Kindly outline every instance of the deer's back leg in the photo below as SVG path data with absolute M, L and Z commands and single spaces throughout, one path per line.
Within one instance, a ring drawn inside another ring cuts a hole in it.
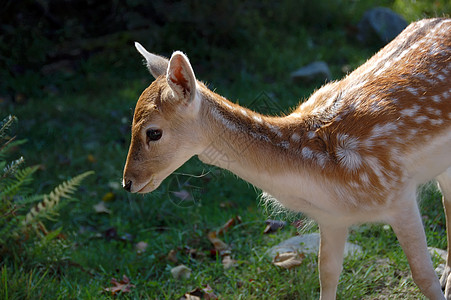
M 429 299 L 444 299 L 443 294 L 441 290 L 439 281 L 433 267 L 431 258 L 428 252 L 426 238 L 421 218 L 416 200 L 416 188 L 412 187 L 402 193 L 399 200 L 398 207 L 394 209 L 392 216 L 393 217 L 390 223 L 407 257 L 414 281 L 420 289 L 423 294 Z
M 451 250 L 450 252 L 451 242 L 451 168 L 448 168 L 445 172 L 441 174 L 436 178 L 439 184 L 439 187 L 441 191 L 443 196 L 442 200 L 443 202 L 446 219 L 447 229 L 447 259 L 445 268 L 440 281 L 442 288 L 445 292 L 445 297 L 447 300 L 451 300 Z

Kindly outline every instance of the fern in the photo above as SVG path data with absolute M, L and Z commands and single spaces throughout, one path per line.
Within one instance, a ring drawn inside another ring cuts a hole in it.
M 53 215 L 55 215 L 56 210 L 60 201 L 60 199 L 64 198 L 68 199 L 76 190 L 84 178 L 94 173 L 92 171 L 88 171 L 77 176 L 67 181 L 62 183 L 55 188 L 52 192 L 43 196 L 43 200 L 33 207 L 26 215 L 23 221 L 23 225 L 32 224 L 43 218 L 48 218 Z
M 24 167 L 24 157 L 11 161 L 7 161 L 8 153 L 16 147 L 25 141 L 16 139 L 9 134 L 11 127 L 17 119 L 10 115 L 0 123 L 0 257 L 9 254 L 16 258 L 26 253 L 32 256 L 37 253 L 46 253 L 51 248 L 58 253 L 62 251 L 62 242 L 55 238 L 61 229 L 54 231 L 48 232 L 41 221 L 58 217 L 58 210 L 61 206 L 61 199 L 67 199 L 71 197 L 83 180 L 94 172 L 85 172 L 59 185 L 47 195 L 36 195 L 29 186 L 39 166 Z
M 17 121 L 17 118 L 14 116 L 9 115 L 8 117 L 4 118 L 2 122 L 0 122 L 0 139 L 4 139 L 7 135 L 11 126 L 13 125 L 13 123 Z
M 32 175 L 36 172 L 38 168 L 37 166 L 33 167 L 28 167 L 24 169 L 18 170 L 19 167 L 22 162 L 18 162 L 20 163 L 12 164 L 9 166 L 8 173 L 13 174 L 14 172 L 14 178 L 5 178 L 6 176 L 2 177 L 4 182 L 0 182 L 0 199 L 8 197 L 12 197 L 18 194 L 21 189 L 32 181 Z M 24 193 L 23 189 L 21 193 Z

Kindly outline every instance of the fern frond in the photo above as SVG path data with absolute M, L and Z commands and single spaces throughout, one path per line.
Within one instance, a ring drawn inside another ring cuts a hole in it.
M 5 118 L 4 118 L 2 122 L 0 122 L 0 139 L 1 139 L 5 138 L 7 133 L 9 129 L 16 120 L 17 122 L 17 118 L 14 116 L 13 116 L 10 115 Z
M 4 159 L 5 158 L 7 153 L 11 148 L 16 147 L 22 144 L 26 143 L 26 140 L 15 140 L 15 137 L 12 137 L 0 146 L 0 159 Z
M 33 167 L 28 167 L 21 170 L 17 170 L 14 177 L 15 178 L 10 181 L 6 182 L 8 183 L 3 187 L 3 183 L 2 185 L 1 183 L 2 189 L 0 192 L 0 199 L 1 199 L 5 197 L 11 197 L 16 195 L 22 186 L 26 185 L 32 181 L 32 174 L 36 172 L 38 168 L 39 167 L 35 166 Z M 4 178 L 6 177 L 0 177 L 0 179 Z M 16 164 L 18 165 L 20 162 Z
M 18 159 L 13 161 L 7 165 L 2 169 L 2 176 L 3 178 L 11 175 L 16 173 L 16 172 L 19 168 L 24 162 L 24 158 L 22 157 L 21 157 Z
M 75 192 L 77 188 L 85 178 L 94 173 L 93 171 L 88 171 L 77 176 L 67 181 L 62 183 L 55 188 L 52 192 L 43 196 L 43 200 L 31 209 L 26 215 L 23 221 L 23 225 L 30 224 L 36 222 L 40 218 L 44 217 L 48 217 L 55 213 L 61 198 L 68 198 Z

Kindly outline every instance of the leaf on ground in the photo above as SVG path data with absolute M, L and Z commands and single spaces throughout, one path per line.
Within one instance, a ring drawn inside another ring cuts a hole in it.
M 115 198 L 115 194 L 111 192 L 107 192 L 102 198 L 102 201 L 105 202 L 109 202 L 114 200 Z
M 208 300 L 214 300 L 219 298 L 214 294 L 213 290 L 207 283 L 206 287 L 202 288 L 197 288 L 188 293 L 187 293 L 179 299 L 182 300 L 199 300 L 203 299 Z
M 228 231 L 227 230 L 236 225 L 243 222 L 240 216 L 236 216 L 228 220 L 221 228 L 217 230 L 217 235 L 223 234 Z
M 274 233 L 275 232 L 282 228 L 286 225 L 286 223 L 285 221 L 277 220 L 272 220 L 270 219 L 265 221 L 267 225 L 264 231 L 264 234 Z
M 143 241 L 139 241 L 141 242 L 138 242 L 135 246 L 137 253 L 140 254 L 146 251 L 147 247 L 148 247 L 148 243 Z
M 218 235 L 223 234 L 229 229 L 233 226 L 242 222 L 241 216 L 236 216 L 236 217 L 229 219 L 221 228 L 216 231 L 212 231 L 208 233 L 208 238 L 213 245 L 215 249 L 211 253 L 215 256 L 219 254 L 222 258 L 222 262 L 224 269 L 228 269 L 232 267 L 237 265 L 236 260 L 231 259 L 231 251 L 229 245 L 228 245 L 220 239 L 219 240 Z
M 94 155 L 90 154 L 88 154 L 87 157 L 88 162 L 93 163 L 97 162 L 96 161 L 96 159 Z
M 105 202 L 103 201 L 101 201 L 95 205 L 93 205 L 93 207 L 96 213 L 105 213 L 109 214 L 112 212 L 106 206 Z
M 228 269 L 237 265 L 237 261 L 232 259 L 230 255 L 224 255 L 222 259 L 222 262 L 224 269 Z
M 170 271 L 173 277 L 178 280 L 181 279 L 187 279 L 190 277 L 191 273 L 191 269 L 187 267 L 184 265 L 180 265 L 171 269 L 171 271 Z
M 109 292 L 114 296 L 115 295 L 119 293 L 126 293 L 130 292 L 132 287 L 133 288 L 137 286 L 130 283 L 130 279 L 125 275 L 124 274 L 122 280 L 118 282 L 115 278 L 112 278 L 111 281 L 112 287 L 104 288 L 104 291 Z
M 209 240 L 213 245 L 216 251 L 220 253 L 224 251 L 229 250 L 229 246 L 224 242 L 217 237 L 217 233 L 216 231 L 212 231 L 208 233 L 208 238 Z
M 297 266 L 301 265 L 304 258 L 304 254 L 301 254 L 297 252 L 286 252 L 284 253 L 278 254 L 274 257 L 273 262 L 274 265 L 287 269 L 290 269 Z
M 177 251 L 173 249 L 172 248 L 168 254 L 166 258 L 168 259 L 166 260 L 172 261 L 170 262 L 177 263 L 178 261 L 177 255 L 176 257 Z

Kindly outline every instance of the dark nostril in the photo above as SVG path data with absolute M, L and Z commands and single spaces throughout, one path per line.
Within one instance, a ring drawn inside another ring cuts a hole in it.
M 128 180 L 123 187 L 126 191 L 130 192 L 131 191 L 132 181 L 130 180 Z

